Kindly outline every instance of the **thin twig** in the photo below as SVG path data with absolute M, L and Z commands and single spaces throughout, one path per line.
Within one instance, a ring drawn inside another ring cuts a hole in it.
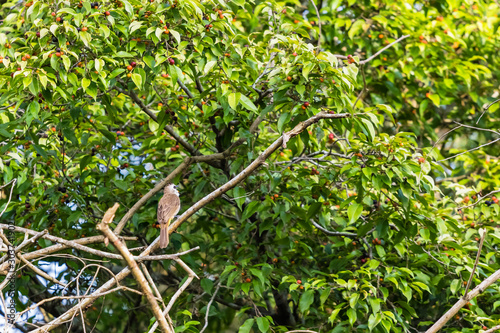
M 404 35 L 393 42 L 389 44 L 380 50 L 370 57 L 366 59 L 359 62 L 360 65 L 364 64 L 370 61 L 376 57 L 380 54 L 387 49 L 391 47 L 395 44 L 411 36 L 409 35 Z
M 465 290 L 463 298 L 465 299 L 467 296 L 468 291 L 469 289 L 476 270 L 480 257 L 483 244 L 486 234 L 486 229 L 481 229 L 480 232 L 482 231 L 482 233 L 479 244 L 475 262 L 469 279 Z
M 324 228 L 316 222 L 315 221 L 311 219 L 312 224 L 318 229 L 324 233 L 330 236 L 343 236 L 347 237 L 358 238 L 358 235 L 355 233 L 342 232 L 338 232 L 330 231 Z
M 472 207 L 478 204 L 478 203 L 491 195 L 498 193 L 500 193 L 500 190 L 495 190 L 490 192 L 484 196 L 481 197 L 478 193 L 478 197 L 476 202 L 467 206 L 464 206 L 457 208 L 461 210 Z
M 48 233 L 48 230 L 42 230 L 44 231 L 38 233 L 32 237 L 23 241 L 20 245 L 16 247 L 14 251 L 15 253 L 19 253 L 24 247 L 34 244 L 38 239 Z M 1 258 L 0 259 L 0 264 L 4 263 L 9 257 L 8 254 Z
M 200 331 L 199 333 L 203 333 L 208 326 L 208 320 L 210 308 L 215 298 L 220 287 L 220 283 L 219 283 L 207 306 L 205 318 L 205 323 L 203 327 Z
M 483 111 L 480 116 L 476 122 L 476 124 L 479 123 L 480 120 L 485 113 L 491 106 L 500 101 L 500 99 L 498 99 L 489 104 L 485 107 L 484 107 Z
M 320 53 L 321 37 L 321 31 L 322 27 L 319 10 L 318 9 L 316 5 L 314 0 L 311 0 L 310 3 L 312 4 L 316 11 L 318 22 L 319 32 L 318 37 L 316 54 L 318 54 Z
M 500 325 L 496 325 L 498 326 L 495 326 L 483 332 L 484 333 L 489 333 L 496 332 L 494 331 L 500 330 Z
M 492 141 L 488 143 L 483 144 L 479 146 L 463 152 L 455 155 L 438 161 L 438 162 L 442 162 L 447 160 L 452 159 L 459 156 L 467 153 L 470 152 L 474 151 L 481 148 L 492 144 L 498 141 L 500 141 L 500 138 L 497 139 Z
M 11 202 L 13 190 L 15 185 L 17 181 L 17 180 L 15 177 L 14 179 L 9 182 L 9 183 L 2 186 L 2 188 L 6 186 L 11 183 L 12 183 L 12 186 L 10 192 L 8 201 L 5 206 L 3 210 L 0 214 L 0 218 L 6 210 L 10 202 Z
M 195 277 L 199 279 L 199 278 L 183 261 L 179 259 L 175 259 L 176 262 L 184 268 L 188 274 L 188 278 L 184 283 L 176 292 L 172 297 L 169 302 L 166 308 L 163 312 L 163 316 L 168 316 L 168 314 L 176 300 L 184 291 L 189 285 Z M 155 332 L 157 325 L 158 327 L 158 322 L 155 322 L 152 326 L 148 333 L 152 333 Z

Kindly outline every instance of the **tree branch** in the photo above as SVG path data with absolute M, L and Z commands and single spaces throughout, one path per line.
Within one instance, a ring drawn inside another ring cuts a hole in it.
M 495 282 L 500 279 L 500 270 L 499 269 L 481 283 L 463 298 L 460 298 L 440 319 L 432 326 L 425 333 L 434 333 L 439 331 L 457 312 L 471 300 L 483 292 L 491 285 Z
M 472 282 L 480 257 L 483 244 L 486 234 L 486 230 L 481 228 L 480 233 L 482 232 L 482 233 L 479 244 L 475 262 L 469 279 L 467 284 L 466 287 L 463 298 L 466 298 L 467 296 L 468 291 Z
M 173 333 L 170 328 L 170 327 L 161 311 L 156 299 L 153 295 L 152 291 L 144 275 L 126 246 L 121 241 L 111 230 L 109 227 L 119 206 L 116 202 L 113 207 L 109 208 L 104 217 L 101 223 L 95 227 L 102 232 L 109 239 L 122 255 L 131 269 L 136 281 L 145 295 L 156 318 L 162 331 L 168 333 Z
M 366 64 L 368 62 L 372 60 L 379 55 L 384 51 L 389 48 L 403 40 L 411 36 L 409 35 L 404 35 L 393 42 L 389 44 L 377 52 L 373 55 L 366 59 L 359 62 L 360 65 Z

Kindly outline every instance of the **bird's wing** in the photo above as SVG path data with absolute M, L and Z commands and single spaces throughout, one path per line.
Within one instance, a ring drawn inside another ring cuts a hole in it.
M 158 217 L 158 223 L 166 223 L 176 215 L 180 208 L 180 200 L 178 196 L 174 194 L 165 194 L 159 202 L 158 207 L 157 213 Z

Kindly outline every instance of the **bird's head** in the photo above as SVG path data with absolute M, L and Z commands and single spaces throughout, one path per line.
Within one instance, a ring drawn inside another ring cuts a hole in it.
M 174 194 L 179 195 L 179 193 L 177 189 L 177 186 L 171 183 L 167 183 L 164 189 L 164 194 Z

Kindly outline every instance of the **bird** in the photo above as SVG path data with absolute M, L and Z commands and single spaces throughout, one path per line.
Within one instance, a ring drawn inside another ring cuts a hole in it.
M 157 215 L 158 222 L 160 225 L 160 248 L 164 248 L 168 246 L 169 240 L 168 227 L 171 221 L 176 215 L 180 209 L 180 204 L 179 193 L 175 184 L 167 183 L 164 188 L 164 195 L 160 200 L 158 204 Z

